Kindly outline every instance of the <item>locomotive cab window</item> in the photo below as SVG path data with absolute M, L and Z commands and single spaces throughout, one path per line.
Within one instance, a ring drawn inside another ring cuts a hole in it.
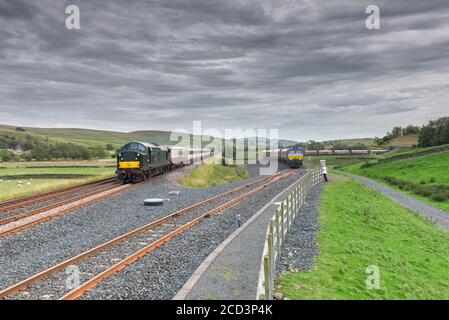
M 133 151 L 146 152 L 146 150 L 145 146 L 139 143 L 127 143 L 122 149 L 122 151 Z

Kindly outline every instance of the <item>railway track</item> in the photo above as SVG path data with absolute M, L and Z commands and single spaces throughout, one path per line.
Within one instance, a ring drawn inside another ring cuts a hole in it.
M 57 190 L 39 194 L 15 199 L 2 202 L 0 202 L 0 213 L 12 211 L 22 208 L 34 205 L 50 200 L 60 197 L 72 194 L 106 184 L 111 183 L 116 181 L 116 177 L 114 177 L 79 185 Z
M 119 185 L 115 184 L 111 185 L 106 185 L 105 187 L 70 198 L 36 209 L 14 215 L 0 220 L 0 237 L 4 237 L 31 227 L 67 213 L 87 205 L 112 196 L 135 187 L 140 183 L 135 184 Z M 115 178 L 114 180 L 104 181 L 100 184 L 96 184 L 95 186 L 114 182 Z M 88 186 L 83 186 L 83 190 L 94 187 L 92 184 Z M 77 192 L 81 190 L 78 189 Z
M 292 170 L 285 170 L 272 176 L 261 179 L 218 195 L 163 217 L 137 229 L 109 241 L 49 268 L 1 291 L 0 298 L 33 299 L 52 298 L 57 297 L 64 300 L 70 300 L 77 299 L 100 283 L 106 278 L 138 260 L 142 257 L 206 219 L 240 202 L 270 185 L 293 174 Z M 88 278 L 85 282 L 70 291 L 66 287 L 67 275 L 64 271 L 67 267 L 77 265 L 84 278 Z

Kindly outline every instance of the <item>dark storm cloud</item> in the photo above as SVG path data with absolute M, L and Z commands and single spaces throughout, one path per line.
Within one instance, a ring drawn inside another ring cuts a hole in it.
M 282 136 L 299 140 L 381 135 L 395 125 L 420 124 L 431 118 L 447 114 L 449 56 L 449 3 L 445 1 L 372 1 L 346 0 L 339 1 L 285 0 L 216 0 L 100 1 L 74 0 L 70 1 L 42 0 L 38 2 L 10 0 L 0 0 L 0 122 L 33 126 L 73 126 L 118 130 L 192 128 L 192 120 L 203 120 L 203 127 L 230 128 L 280 128 Z M 77 4 L 81 11 L 81 30 L 69 31 L 65 29 L 65 6 Z M 374 3 L 381 8 L 381 30 L 366 30 L 365 25 L 365 7 Z

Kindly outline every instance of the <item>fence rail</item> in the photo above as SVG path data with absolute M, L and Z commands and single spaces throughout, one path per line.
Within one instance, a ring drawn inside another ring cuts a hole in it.
M 305 199 L 311 188 L 319 184 L 322 179 L 320 169 L 315 169 L 308 172 L 292 186 L 287 197 L 279 206 L 273 216 L 270 220 L 268 226 L 260 272 L 258 286 L 257 299 L 262 300 L 273 300 L 273 290 L 275 278 L 276 263 L 281 251 L 282 244 L 287 233 L 297 214 L 304 203 Z

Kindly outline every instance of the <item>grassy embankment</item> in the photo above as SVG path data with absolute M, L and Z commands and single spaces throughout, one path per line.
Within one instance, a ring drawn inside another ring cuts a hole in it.
M 196 168 L 190 172 L 190 174 L 182 178 L 181 182 L 184 186 L 194 188 L 204 188 L 221 185 L 238 181 L 249 178 L 249 171 L 244 167 L 238 167 L 238 171 L 235 166 L 225 166 L 217 164 L 205 164 Z
M 114 176 L 115 167 L 106 167 L 114 164 L 116 160 L 110 159 L 106 160 L 90 161 L 62 161 L 40 162 L 12 162 L 0 163 L 0 196 L 0 201 L 2 201 L 29 195 L 54 190 Z M 81 175 L 86 177 L 78 178 L 57 178 L 58 175 L 68 175 Z M 35 178 L 21 178 L 21 175 L 25 177 L 32 174 Z
M 309 167 L 315 167 L 319 166 L 321 160 L 326 160 L 326 165 L 329 167 L 339 168 L 340 167 L 357 163 L 362 163 L 379 158 L 375 156 L 367 156 L 359 155 L 361 156 L 341 155 L 335 156 L 305 156 L 305 165 Z
M 343 171 L 358 175 L 365 176 L 386 184 L 396 189 L 413 196 L 441 209 L 449 212 L 449 151 L 439 152 L 431 154 L 419 156 L 418 152 L 422 152 L 426 150 L 407 151 L 408 154 L 418 156 L 405 159 L 384 158 L 388 161 L 381 162 L 383 160 L 363 164 L 359 163 L 340 168 Z
M 342 178 L 326 186 L 322 196 L 322 202 L 320 206 L 320 230 L 318 234 L 320 253 L 315 262 L 315 266 L 311 271 L 285 274 L 278 281 L 285 296 L 291 299 L 449 299 L 449 234 L 417 216 L 373 190 L 349 179 Z M 365 282 L 369 275 L 365 270 L 370 266 L 378 266 L 380 273 L 380 289 L 368 290 Z

